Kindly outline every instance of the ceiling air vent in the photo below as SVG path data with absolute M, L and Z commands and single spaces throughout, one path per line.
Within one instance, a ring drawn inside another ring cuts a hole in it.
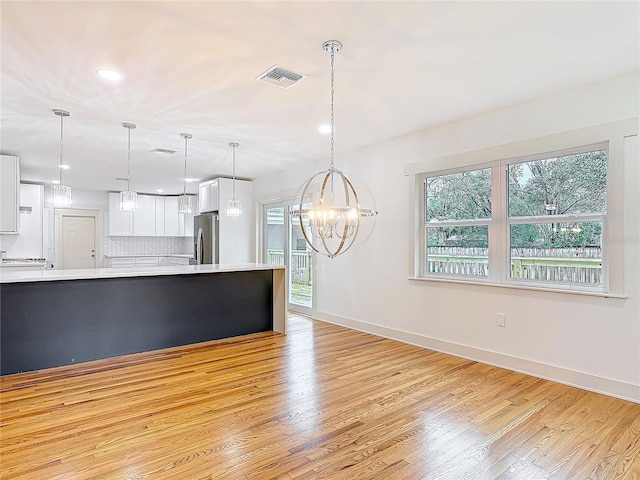
M 168 155 L 172 155 L 176 153 L 176 151 L 174 150 L 162 148 L 154 148 L 152 151 L 152 153 L 164 154 Z
M 284 69 L 274 65 L 256 78 L 257 80 L 284 88 L 289 88 L 305 78 L 305 76 Z

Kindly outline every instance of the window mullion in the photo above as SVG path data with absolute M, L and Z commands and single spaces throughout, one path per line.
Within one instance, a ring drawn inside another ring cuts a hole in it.
M 505 246 L 505 225 L 504 216 L 505 218 L 504 181 L 503 174 L 505 166 L 501 162 L 497 162 L 492 166 L 491 175 L 491 189 L 492 217 L 489 226 L 489 276 L 490 280 L 500 284 L 503 281 L 505 268 L 505 255 L 503 254 Z

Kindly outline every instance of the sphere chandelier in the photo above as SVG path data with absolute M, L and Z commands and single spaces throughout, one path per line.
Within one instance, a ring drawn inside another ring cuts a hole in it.
M 374 209 L 362 208 L 355 188 L 351 180 L 342 172 L 335 167 L 334 151 L 334 58 L 344 45 L 338 40 L 330 40 L 323 43 L 323 49 L 331 55 L 331 94 L 330 165 L 328 169 L 314 175 L 305 182 L 299 190 L 290 212 L 291 219 L 298 224 L 307 244 L 314 252 L 333 258 L 348 251 L 353 245 L 359 231 L 361 218 L 374 216 L 379 213 Z

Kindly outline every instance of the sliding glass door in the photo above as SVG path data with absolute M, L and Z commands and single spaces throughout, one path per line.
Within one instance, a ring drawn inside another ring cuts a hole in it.
M 283 202 L 278 202 L 263 205 L 263 259 L 265 263 L 272 265 L 286 265 L 288 273 L 288 289 L 289 293 L 288 306 L 290 310 L 310 315 L 313 304 L 313 257 L 306 243 L 301 231 L 300 226 L 291 221 L 289 215 L 290 204 Z

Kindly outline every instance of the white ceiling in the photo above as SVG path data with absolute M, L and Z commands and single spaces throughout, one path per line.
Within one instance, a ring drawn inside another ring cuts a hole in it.
M 325 1 L 321 2 L 115 1 L 1 1 L 2 152 L 21 156 L 22 180 L 48 183 L 58 175 L 60 122 L 51 110 L 59 107 L 72 113 L 65 121 L 64 162 L 72 166 L 64 175 L 64 182 L 78 189 L 121 190 L 125 185 L 115 177 L 126 177 L 127 132 L 120 123 L 133 122 L 139 126 L 132 133 L 132 189 L 152 193 L 159 187 L 172 194 L 181 192 L 184 142 L 178 134 L 190 132 L 188 176 L 202 179 L 231 174 L 231 141 L 238 141 L 237 168 L 240 177 L 254 178 L 304 162 L 328 157 L 329 139 L 316 130 L 329 118 L 329 57 L 322 48 L 323 41 L 336 38 L 346 45 L 336 57 L 336 150 L 338 154 L 435 125 L 530 99 L 547 93 L 639 70 L 639 2 L 585 2 Z M 274 64 L 308 76 L 289 90 L 255 81 L 255 77 Z M 96 69 L 111 66 L 125 76 L 115 84 L 96 77 Z M 150 153 L 155 146 L 177 150 L 171 157 Z

